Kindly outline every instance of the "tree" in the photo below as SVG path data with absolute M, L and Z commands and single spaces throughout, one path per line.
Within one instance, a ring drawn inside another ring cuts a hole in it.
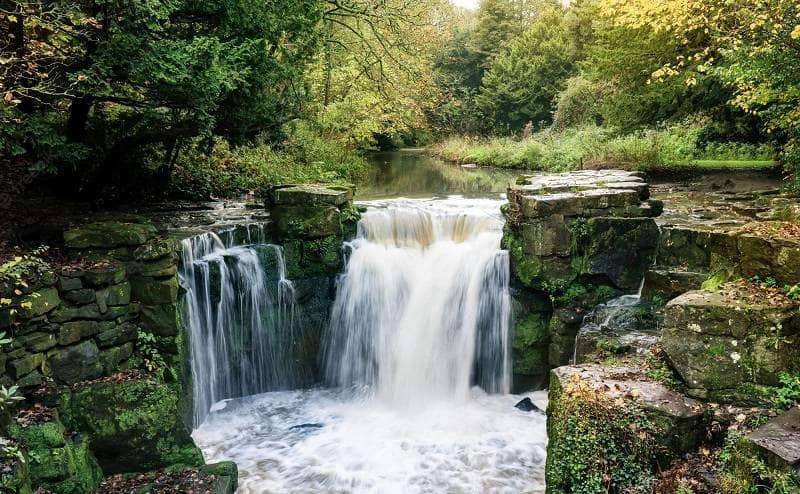
M 282 124 L 298 114 L 303 90 L 300 78 L 318 43 L 314 32 L 324 11 L 317 0 L 279 0 L 264 4 L 241 0 L 99 0 L 82 2 L 29 0 L 4 0 L 0 6 L 0 30 L 12 33 L 0 48 L 0 91 L 4 96 L 0 124 L 1 150 L 45 167 L 69 179 L 73 191 L 94 195 L 110 184 L 123 183 L 143 176 L 149 163 L 157 176 L 168 177 L 170 167 L 182 145 L 197 136 L 221 135 L 237 143 L 262 135 L 275 139 Z
M 565 82 L 573 72 L 575 57 L 575 49 L 564 28 L 564 12 L 559 8 L 554 6 L 551 10 L 541 13 L 533 24 L 519 37 L 513 40 L 506 51 L 496 58 L 483 78 L 480 93 L 475 100 L 486 118 L 488 125 L 496 132 L 520 129 L 528 123 L 551 122 L 554 98 L 563 88 Z
M 783 149 L 786 162 L 796 168 L 800 167 L 800 67 L 800 6 L 795 0 L 765 0 L 745 1 L 715 0 L 709 1 L 657 0 L 600 0 L 600 13 L 617 25 L 647 30 L 673 37 L 682 46 L 687 47 L 687 53 L 665 63 L 651 74 L 652 81 L 661 82 L 676 78 L 693 87 L 705 74 L 713 74 L 729 85 L 732 91 L 729 103 L 740 110 L 762 118 L 768 130 Z

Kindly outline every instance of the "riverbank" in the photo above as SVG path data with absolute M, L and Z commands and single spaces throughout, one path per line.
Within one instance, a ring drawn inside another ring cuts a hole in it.
M 780 166 L 774 159 L 774 151 L 766 144 L 699 142 L 699 129 L 674 127 L 664 130 L 650 130 L 621 136 L 601 127 L 587 127 L 580 129 L 570 129 L 560 132 L 546 130 L 522 138 L 500 137 L 486 138 L 463 136 L 450 137 L 431 146 L 428 152 L 437 157 L 449 161 L 487 166 L 556 172 L 583 169 L 610 168 L 634 170 L 657 170 L 770 169 Z

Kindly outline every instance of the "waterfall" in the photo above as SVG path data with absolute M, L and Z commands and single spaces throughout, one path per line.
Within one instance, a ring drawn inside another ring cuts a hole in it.
M 224 399 L 290 387 L 297 377 L 291 348 L 296 339 L 296 313 L 294 287 L 287 278 L 282 248 L 267 243 L 263 224 L 254 224 L 217 233 L 210 232 L 183 240 L 180 282 L 186 292 L 183 319 L 187 323 L 194 405 L 193 417 L 195 426 L 201 424 L 214 403 Z
M 510 309 L 508 252 L 499 249 L 503 222 L 498 211 L 499 201 L 474 200 L 455 203 L 415 201 L 388 204 L 367 211 L 359 222 L 357 238 L 347 245 L 348 255 L 346 272 L 340 277 L 325 347 L 325 373 L 330 383 L 340 386 L 366 386 L 395 406 L 415 406 L 437 400 L 467 400 L 474 384 L 489 392 L 506 393 L 510 387 L 509 323 Z

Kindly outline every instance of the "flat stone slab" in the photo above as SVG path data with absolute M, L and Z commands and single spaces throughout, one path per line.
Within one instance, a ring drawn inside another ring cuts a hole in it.
M 787 463 L 791 467 L 800 467 L 800 409 L 796 405 L 753 432 L 750 436 L 751 441 L 768 454 L 777 456 Z
M 663 384 L 646 377 L 642 369 L 631 365 L 605 366 L 598 364 L 583 364 L 585 365 L 562 366 L 551 371 L 563 383 L 575 374 L 595 389 L 601 390 L 612 399 L 635 396 L 636 403 L 645 408 L 661 412 L 669 416 L 683 419 L 702 418 L 706 407 L 699 401 L 684 396 L 670 389 Z
M 65 245 L 70 248 L 81 249 L 91 248 L 108 249 L 119 247 L 132 247 L 142 245 L 154 236 L 157 231 L 153 225 L 142 223 L 98 222 L 70 229 L 64 232 Z
M 270 201 L 273 206 L 283 206 L 316 207 L 322 205 L 342 206 L 348 202 L 353 200 L 353 189 L 349 187 L 341 186 L 305 185 L 292 185 L 276 188 L 270 191 L 269 196 Z
M 657 201 L 652 205 L 645 202 L 649 196 L 649 186 L 638 173 L 619 170 L 589 170 L 565 173 L 533 175 L 524 177 L 524 184 L 509 187 L 509 200 L 517 204 L 523 217 L 536 218 L 554 215 L 591 217 L 596 216 L 612 216 L 631 217 L 656 216 L 661 213 L 661 204 Z
M 648 185 L 644 180 L 641 173 L 621 170 L 583 170 L 556 174 L 539 174 L 525 176 L 523 184 L 512 187 L 513 190 L 528 191 L 540 194 L 552 194 L 599 188 L 637 190 L 643 195 L 642 200 L 646 199 L 649 190 Z

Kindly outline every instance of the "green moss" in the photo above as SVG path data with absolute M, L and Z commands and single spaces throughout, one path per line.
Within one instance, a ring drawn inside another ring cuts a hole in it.
M 66 438 L 64 425 L 56 417 L 52 420 L 38 424 L 31 424 L 24 427 L 12 423 L 8 433 L 27 450 L 29 469 L 32 484 L 61 494 L 81 494 L 94 491 L 102 478 L 102 473 L 88 446 L 88 439 L 84 434 L 71 439 Z
M 549 335 L 548 326 L 548 319 L 545 314 L 531 313 L 524 317 L 515 320 L 513 328 L 512 346 L 513 362 L 513 370 L 515 374 L 530 375 L 542 375 L 547 369 L 548 339 Z
M 106 474 L 114 473 L 146 471 L 174 465 L 192 466 L 202 464 L 202 456 L 179 417 L 178 402 L 180 393 L 177 384 L 167 384 L 145 381 L 135 381 L 122 383 L 93 385 L 62 395 L 60 409 L 68 426 L 72 429 L 87 432 L 91 438 L 92 448 Z
M 561 383 L 554 375 L 550 384 L 548 412 L 548 435 L 549 439 L 546 470 L 547 494 L 596 494 L 629 490 L 645 489 L 651 477 L 651 466 L 655 461 L 657 450 L 655 438 L 659 431 L 657 427 L 642 410 L 626 403 L 620 405 L 576 378 L 565 383 Z
M 785 466 L 770 465 L 759 455 L 757 447 L 748 439 L 736 431 L 729 431 L 719 457 L 720 484 L 722 494 L 738 494 L 742 493 L 765 494 L 795 494 L 800 488 L 800 479 Z
M 732 277 L 731 273 L 725 270 L 720 270 L 710 275 L 701 285 L 701 289 L 705 290 L 714 291 L 718 290 L 721 285 L 729 281 Z

